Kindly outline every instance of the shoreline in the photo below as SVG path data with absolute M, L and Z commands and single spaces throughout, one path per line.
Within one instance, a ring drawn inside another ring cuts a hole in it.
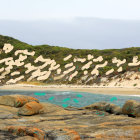
M 140 88 L 138 87 L 105 87 L 95 86 L 97 87 L 93 86 L 75 85 L 51 85 L 39 86 L 35 85 L 21 84 L 16 84 L 12 85 L 4 85 L 0 87 L 0 90 L 28 90 L 32 91 L 30 90 L 43 91 L 49 90 L 60 91 L 69 91 L 82 92 L 86 92 L 95 94 L 99 94 L 116 95 L 123 95 L 136 96 L 140 97 Z

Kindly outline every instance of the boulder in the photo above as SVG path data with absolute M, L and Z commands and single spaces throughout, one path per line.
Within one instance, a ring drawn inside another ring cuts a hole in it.
M 118 106 L 114 104 L 109 104 L 105 106 L 105 111 L 110 113 L 118 115 L 122 114 L 122 110 L 121 107 Z
M 33 97 L 28 96 L 24 95 L 20 95 L 16 94 L 17 95 L 8 95 L 0 96 L 0 105 L 3 105 L 15 107 L 21 107 L 25 104 L 32 101 L 35 101 L 39 103 L 39 100 Z
M 96 110 L 98 110 L 105 111 L 105 107 L 110 104 L 106 102 L 98 102 L 84 107 L 82 109 Z
M 23 106 L 20 108 L 19 107 L 18 113 L 19 115 L 23 115 L 25 116 L 28 115 L 26 116 L 38 114 L 40 113 L 43 113 L 43 106 L 41 104 L 34 101 L 27 103 Z
M 32 139 L 33 140 L 44 140 L 45 135 L 44 131 L 41 130 L 41 129 L 34 127 L 19 126 L 10 126 L 6 127 L 6 130 L 8 130 L 8 132 L 16 134 L 18 136 L 27 136 L 32 136 Z M 28 140 L 31 140 L 31 138 L 29 137 L 28 138 Z M 22 138 L 21 140 L 23 140 Z
M 122 111 L 120 107 L 115 105 L 116 104 L 112 104 L 105 102 L 97 102 L 99 103 L 95 103 L 88 106 L 81 108 L 83 109 L 96 110 L 104 111 L 115 114 L 117 115 L 122 114 Z
M 122 108 L 123 115 L 124 114 L 129 116 L 140 117 L 140 102 L 138 102 L 134 100 L 129 100 L 127 101 L 126 101 Z

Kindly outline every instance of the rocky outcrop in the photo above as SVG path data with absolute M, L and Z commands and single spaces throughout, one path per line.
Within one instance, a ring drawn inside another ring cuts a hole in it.
M 13 107 L 21 107 L 25 104 L 29 102 L 34 101 L 39 103 L 39 100 L 33 97 L 22 95 L 3 95 L 5 96 L 0 96 L 0 105 L 12 106 Z
M 47 131 L 42 130 L 36 127 L 32 127 L 20 126 L 9 126 L 4 128 L 6 129 L 2 132 L 8 132 L 9 134 L 13 134 L 17 136 L 16 138 L 16 140 L 81 140 L 80 135 L 75 131 L 71 129 L 63 128 L 65 129 L 60 129 L 60 130 L 58 129 Z M 20 139 L 18 136 L 21 136 Z
M 83 109 L 96 110 L 106 111 L 107 112 L 118 115 L 121 114 L 122 114 L 122 109 L 120 107 L 113 104 L 112 104 L 105 102 L 97 102 L 99 103 L 95 103 L 85 107 L 83 107 Z
M 106 140 L 126 139 L 126 140 L 133 139 L 140 139 L 140 117 L 133 118 L 122 114 L 118 115 L 112 114 L 113 112 L 117 114 L 117 110 L 120 114 L 120 108 L 112 104 L 103 102 L 93 104 L 89 106 L 81 108 L 72 107 L 64 108 L 63 107 L 48 103 L 37 103 L 36 101 L 32 101 L 27 103 L 23 106 L 19 108 L 8 106 L 0 105 L 0 140 L 58 140 L 96 140 L 101 139 Z M 23 116 L 27 113 L 32 116 Z M 21 111 L 23 115 L 16 114 Z M 134 105 L 137 109 L 136 104 Z M 34 115 L 38 113 L 41 114 Z M 45 111 L 42 113 L 41 111 Z
M 3 105 L 13 107 L 19 107 L 19 110 L 17 112 L 18 115 L 33 115 L 41 113 L 43 113 L 44 109 L 43 111 L 43 107 L 39 102 L 39 100 L 33 97 L 22 95 L 3 95 L 5 96 L 0 96 L 0 105 Z M 2 111 L 0 111 L 2 115 L 1 114 L 0 118 L 12 118 L 15 116 L 9 112 L 4 112 L 4 113 L 3 115 Z
M 129 116 L 140 117 L 140 102 L 134 101 L 136 100 L 130 100 L 126 101 L 127 102 L 123 105 L 122 110 L 123 114 L 125 114 Z
M 139 133 L 140 135 L 140 126 L 132 126 L 134 125 L 131 126 L 123 127 L 119 129 L 115 128 L 108 131 L 106 131 L 96 135 L 97 140 L 99 139 L 100 140 L 100 139 L 103 140 L 120 140 L 118 139 L 123 140 L 139 140 L 140 138 Z
M 18 126 L 8 126 L 10 127 L 6 127 L 6 129 L 8 132 L 13 133 L 19 136 L 31 136 L 35 138 L 37 139 L 35 140 L 44 140 L 45 134 L 42 130 L 39 129 L 34 127 L 32 129 L 32 127 Z
M 23 106 L 20 108 L 19 107 L 18 114 L 21 115 L 28 115 L 26 116 L 30 115 L 33 115 L 41 113 L 43 113 L 43 106 L 41 104 L 34 101 L 27 103 Z
M 118 115 L 122 114 L 122 109 L 120 107 L 113 104 L 108 104 L 107 106 L 106 104 L 105 111 L 107 112 Z

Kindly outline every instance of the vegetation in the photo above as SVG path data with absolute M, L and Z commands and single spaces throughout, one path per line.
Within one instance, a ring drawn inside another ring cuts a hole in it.
M 132 62 L 133 56 L 138 56 L 138 57 L 140 61 L 140 47 L 135 47 L 119 49 L 111 49 L 99 50 L 95 49 L 91 50 L 87 49 L 71 49 L 63 47 L 54 46 L 46 45 L 41 45 L 33 46 L 15 39 L 11 37 L 5 36 L 0 35 L 0 49 L 2 50 L 3 47 L 5 43 L 9 43 L 14 46 L 14 48 L 10 53 L 6 54 L 2 52 L 0 56 L 0 60 L 1 59 L 9 57 L 14 57 L 14 60 L 18 59 L 18 56 L 13 55 L 16 50 L 23 50 L 27 49 L 29 51 L 36 51 L 35 56 L 31 57 L 31 55 L 29 58 L 25 60 L 25 64 L 30 63 L 35 66 L 39 66 L 43 64 L 42 62 L 34 63 L 34 61 L 37 57 L 41 55 L 45 58 L 50 58 L 55 60 L 57 64 L 60 64 L 62 71 L 66 70 L 64 66 L 69 63 L 73 62 L 74 57 L 83 58 L 87 58 L 88 53 L 89 54 L 94 55 L 94 58 L 101 56 L 105 59 L 101 62 L 97 62 L 92 65 L 91 66 L 88 70 L 88 77 L 93 77 L 93 75 L 91 75 L 91 72 L 97 64 L 102 64 L 106 61 L 108 61 L 108 65 L 106 67 L 102 68 L 99 69 L 100 74 L 97 78 L 97 81 L 100 81 L 100 76 L 105 76 L 105 73 L 109 70 L 113 68 L 116 71 L 109 75 L 111 77 L 115 75 L 118 75 L 125 72 L 126 71 L 131 70 L 140 71 L 140 67 L 128 67 L 128 63 Z M 76 81 L 80 80 L 83 75 L 83 71 L 81 69 L 82 66 L 88 62 L 87 60 L 86 62 L 82 63 L 78 62 L 74 63 L 78 72 L 78 76 L 74 77 L 72 81 L 68 81 L 67 77 L 71 75 L 73 73 L 72 72 L 60 80 L 54 81 L 53 79 L 55 75 L 57 75 L 56 71 L 52 72 L 52 75 L 46 80 L 42 82 L 51 84 L 55 82 L 55 84 L 57 84 L 65 83 L 63 84 L 79 83 Z M 121 60 L 126 59 L 127 63 L 123 65 L 122 64 L 123 70 L 120 74 L 116 70 L 118 69 L 117 65 L 112 63 L 112 58 L 113 58 L 116 57 Z M 22 67 L 15 67 L 14 66 L 13 71 L 17 70 L 21 72 L 21 74 L 25 75 L 25 79 L 21 82 L 26 81 L 26 78 L 29 78 L 31 73 L 27 74 L 24 73 L 26 69 L 24 66 L 20 66 Z M 69 55 L 69 53 L 73 55 L 71 59 L 67 61 L 63 61 L 63 58 Z M 7 75 L 3 82 L 11 77 L 10 75 Z M 7 67 L 2 63 L 1 62 L 0 67 L 0 68 L 3 67 Z M 48 67 L 47 67 L 42 70 L 48 70 Z M 91 80 L 91 82 L 97 82 L 92 80 Z M 33 79 L 34 82 L 37 79 Z M 89 81 L 88 84 L 92 84 Z
M 136 84 L 132 85 L 134 86 L 138 85 Z

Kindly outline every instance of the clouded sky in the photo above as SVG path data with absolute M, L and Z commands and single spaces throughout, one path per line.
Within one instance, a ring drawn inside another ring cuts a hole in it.
M 61 18 L 66 17 L 64 18 L 77 17 L 96 17 L 101 18 L 122 19 L 140 19 L 140 0 L 0 0 L 0 19 L 38 19 L 57 18 Z
M 96 48 L 96 47 L 100 49 L 105 48 L 119 48 L 135 46 L 135 45 L 140 46 L 140 42 L 138 38 L 139 34 L 140 24 L 139 26 L 140 16 L 140 0 L 0 0 L 0 34 L 9 35 L 16 38 L 26 42 L 30 44 L 48 44 L 60 46 L 64 46 L 74 48 Z M 36 34 L 32 34 L 35 32 L 36 29 Z M 113 41 L 111 40 L 113 37 Z

